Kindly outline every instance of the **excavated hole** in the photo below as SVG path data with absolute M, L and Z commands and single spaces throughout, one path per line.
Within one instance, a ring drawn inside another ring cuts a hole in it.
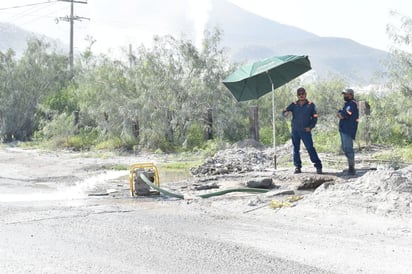
M 319 177 L 308 177 L 310 178 L 305 178 L 300 185 L 297 186 L 297 190 L 314 190 L 324 183 L 329 183 L 329 184 L 335 180 L 331 178 Z

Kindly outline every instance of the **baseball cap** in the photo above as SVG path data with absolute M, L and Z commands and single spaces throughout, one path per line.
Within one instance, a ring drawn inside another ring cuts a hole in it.
M 346 88 L 343 92 L 342 90 L 342 94 L 349 94 L 354 95 L 354 90 L 349 88 Z
M 297 93 L 301 93 L 302 92 L 306 93 L 306 91 L 303 87 L 299 87 L 297 90 Z

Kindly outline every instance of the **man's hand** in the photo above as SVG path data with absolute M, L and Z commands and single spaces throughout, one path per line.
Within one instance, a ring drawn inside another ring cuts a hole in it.
M 311 128 L 307 128 L 309 127 L 305 128 L 305 130 L 306 132 L 310 132 L 311 130 Z
M 340 119 L 344 119 L 344 118 L 339 111 L 337 114 L 337 117 Z
M 283 111 L 283 115 L 286 119 L 288 117 L 291 112 L 289 111 Z

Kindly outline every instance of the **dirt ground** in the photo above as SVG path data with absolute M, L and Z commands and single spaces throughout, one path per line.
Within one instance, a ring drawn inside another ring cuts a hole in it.
M 231 220 L 239 226 L 232 231 L 216 228 L 225 238 L 260 250 L 275 256 L 335 273 L 412 273 L 412 166 L 395 170 L 384 164 L 380 165 L 359 161 L 357 176 L 348 176 L 334 165 L 324 162 L 324 174 L 318 175 L 310 164 L 305 165 L 302 174 L 294 174 L 284 153 L 280 166 L 274 169 L 272 163 L 263 156 L 273 152 L 245 147 L 237 147 L 222 152 L 206 162 L 212 163 L 227 171 L 184 179 L 178 179 L 166 176 L 160 179 L 160 187 L 171 192 L 184 195 L 184 199 L 171 198 L 164 195 L 143 198 L 130 196 L 129 171 L 112 169 L 117 165 L 128 166 L 137 162 L 165 163 L 171 159 L 160 155 L 136 155 L 120 156 L 108 153 L 103 154 L 64 152 L 47 152 L 42 150 L 3 146 L 0 150 L 0 187 L 1 223 L 6 226 L 22 216 L 10 209 L 26 203 L 53 202 L 53 208 L 64 202 L 74 203 L 87 200 L 96 204 L 108 202 L 122 204 L 138 199 L 150 200 L 150 206 L 159 209 L 211 217 L 218 220 Z M 259 181 L 270 178 L 272 186 L 264 193 L 233 192 L 208 198 L 202 198 L 198 195 L 230 189 L 243 189 L 250 181 Z M 254 162 L 252 171 L 238 166 L 238 172 L 227 172 L 229 167 L 218 160 L 231 158 L 231 169 L 235 158 L 239 165 L 246 162 L 245 155 L 260 159 Z M 267 236 L 276 239 L 275 246 L 266 242 Z M 326 159 L 328 155 L 320 155 Z

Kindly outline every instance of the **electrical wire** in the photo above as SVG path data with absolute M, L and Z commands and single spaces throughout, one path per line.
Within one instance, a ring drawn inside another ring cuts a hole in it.
M 43 2 L 24 5 L 6 8 L 0 8 L 0 10 L 5 9 L 10 9 L 30 7 L 19 13 L 15 14 L 7 19 L 8 22 L 21 26 L 27 25 L 42 19 L 42 18 L 55 19 L 55 16 L 51 16 L 66 8 L 61 8 L 50 10 L 52 6 L 63 1 L 55 1 L 57 0 L 51 1 L 50 0 L 47 2 Z
M 34 17 L 39 18 L 39 15 L 34 15 L 35 12 L 38 12 L 48 8 L 53 5 L 57 3 L 53 2 L 51 3 L 49 3 L 40 7 L 38 6 L 32 6 L 29 8 L 19 13 L 17 13 L 7 19 L 8 22 L 14 23 L 19 20 L 23 20 L 28 17 Z M 31 20 L 33 19 L 28 19 Z
M 22 8 L 26 7 L 39 5 L 52 3 L 55 2 L 59 2 L 56 0 L 52 1 L 42 2 L 37 3 L 33 3 L 24 5 L 9 7 L 4 8 L 0 8 L 0 10 L 6 10 Z
M 27 20 L 19 24 L 20 25 L 26 25 L 39 20 L 43 18 L 53 19 L 56 17 L 51 14 L 56 14 L 58 12 L 66 9 L 65 7 L 61 8 L 60 6 L 58 9 L 53 10 L 41 15 L 30 15 L 35 18 L 32 18 Z

